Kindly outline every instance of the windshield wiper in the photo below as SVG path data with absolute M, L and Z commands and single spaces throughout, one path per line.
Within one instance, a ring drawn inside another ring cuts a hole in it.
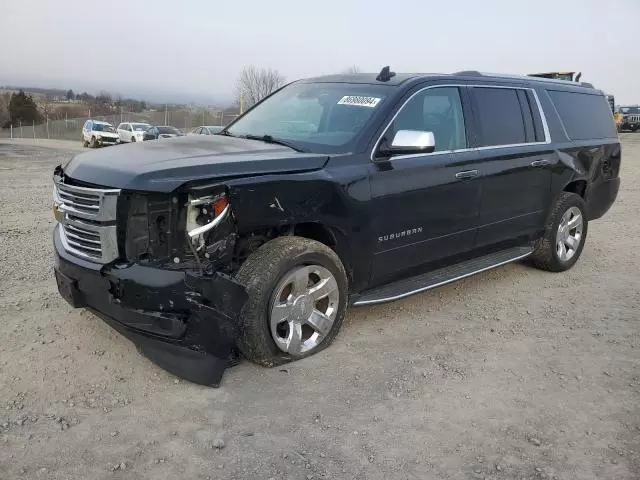
M 248 134 L 246 135 L 241 135 L 241 138 L 244 138 L 252 140 L 257 140 L 262 141 L 266 143 L 282 145 L 292 149 L 298 152 L 306 152 L 302 149 L 300 147 L 296 146 L 289 142 L 279 139 L 267 134 L 263 135 L 254 135 Z

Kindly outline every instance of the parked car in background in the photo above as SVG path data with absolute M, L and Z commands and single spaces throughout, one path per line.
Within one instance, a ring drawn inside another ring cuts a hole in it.
M 84 147 L 90 146 L 91 148 L 95 148 L 99 146 L 113 145 L 119 142 L 119 138 L 114 128 L 110 123 L 96 120 L 87 120 L 84 125 L 82 131 L 82 142 Z
M 152 126 L 148 123 L 132 122 L 125 122 L 120 124 L 117 129 L 117 133 L 121 142 L 132 142 L 143 141 L 144 132 Z
M 195 128 L 191 130 L 190 134 L 193 135 L 212 135 L 220 132 L 225 127 L 221 126 L 201 126 Z
M 180 130 L 172 126 L 152 126 L 144 132 L 143 136 L 143 140 L 154 140 L 162 138 L 168 138 L 184 136 L 184 133 Z
M 620 130 L 630 130 L 635 133 L 640 127 L 640 106 L 621 106 L 618 108 L 618 112 L 622 117 L 620 126 Z

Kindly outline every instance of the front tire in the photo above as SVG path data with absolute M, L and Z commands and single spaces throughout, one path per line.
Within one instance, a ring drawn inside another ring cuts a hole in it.
M 549 217 L 544 234 L 537 242 L 531 260 L 536 267 L 547 271 L 558 272 L 569 270 L 576 263 L 582 252 L 587 237 L 588 225 L 585 203 L 582 197 L 574 193 L 562 192 L 558 198 Z
M 93 148 L 97 148 L 97 142 L 95 137 L 93 137 L 91 138 L 90 147 Z
M 334 251 L 320 242 L 300 237 L 286 236 L 269 241 L 249 256 L 236 275 L 236 279 L 245 286 L 249 297 L 241 316 L 241 331 L 238 347 L 244 356 L 251 361 L 269 367 L 306 357 L 322 350 L 330 344 L 338 333 L 345 314 L 347 302 L 347 277 L 342 263 Z
M 131 137 L 131 142 L 135 143 L 136 142 L 136 138 L 135 137 Z

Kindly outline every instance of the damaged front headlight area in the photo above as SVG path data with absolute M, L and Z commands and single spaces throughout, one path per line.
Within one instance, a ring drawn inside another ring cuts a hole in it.
M 187 205 L 186 225 L 186 229 L 189 240 L 197 252 L 199 252 L 206 247 L 205 239 L 211 231 L 220 225 L 230 213 L 230 206 L 226 192 L 220 192 L 220 193 L 202 196 L 197 194 L 189 194 Z
M 130 192 L 125 197 L 119 231 L 124 234 L 120 237 L 124 245 L 126 259 L 130 262 L 153 265 L 174 270 L 197 270 L 201 273 L 226 272 L 231 271 L 236 237 L 236 229 L 228 194 L 225 185 L 214 185 L 204 189 L 194 189 L 177 191 L 169 195 L 144 192 Z
M 216 186 L 204 192 L 200 191 L 189 191 L 186 203 L 185 231 L 187 244 L 201 272 L 206 273 L 215 270 L 225 271 L 231 269 L 237 235 L 232 213 L 232 208 L 226 188 L 222 186 Z

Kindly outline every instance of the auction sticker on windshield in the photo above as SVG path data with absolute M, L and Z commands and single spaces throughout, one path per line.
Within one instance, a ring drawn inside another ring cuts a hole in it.
M 374 97 L 360 96 L 343 96 L 338 102 L 338 104 L 345 105 L 351 105 L 372 108 L 376 107 L 379 102 L 380 102 L 381 98 Z

